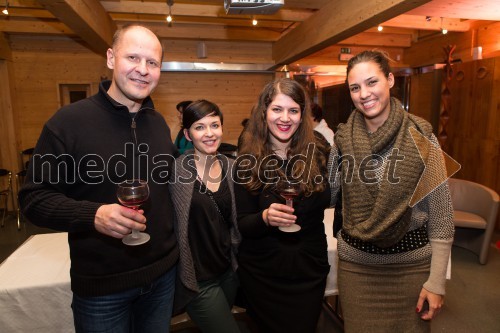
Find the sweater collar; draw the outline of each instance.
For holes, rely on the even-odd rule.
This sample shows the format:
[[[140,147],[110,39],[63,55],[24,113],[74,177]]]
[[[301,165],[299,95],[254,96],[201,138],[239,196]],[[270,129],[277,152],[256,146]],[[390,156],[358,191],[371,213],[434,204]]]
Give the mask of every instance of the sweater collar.
[[[108,109],[115,114],[123,115],[129,117],[129,112],[128,107],[118,102],[111,97],[107,92],[111,85],[111,80],[105,80],[100,82],[99,87],[99,91],[97,95],[98,98],[101,103],[105,103],[109,104],[113,107]],[[155,110],[153,102],[150,96],[146,97],[143,102],[143,103],[139,111],[140,112],[144,110]]]

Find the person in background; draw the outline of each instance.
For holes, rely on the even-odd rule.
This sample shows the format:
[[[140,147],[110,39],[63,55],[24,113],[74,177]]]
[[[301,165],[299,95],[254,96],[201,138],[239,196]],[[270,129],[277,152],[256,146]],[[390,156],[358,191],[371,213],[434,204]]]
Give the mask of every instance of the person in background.
[[[187,140],[184,134],[182,117],[183,119],[183,112],[192,101],[180,101],[176,106],[176,108],[178,112],[178,116],[180,124],[180,128],[178,133],[174,141],[174,145],[176,146],[179,153],[180,154],[182,154],[187,150],[193,149],[193,144],[191,141]]]
[[[311,333],[315,331],[324,295],[329,266],[327,255],[327,244],[323,222],[325,209],[330,205],[331,199],[330,185],[327,181],[327,159],[330,148],[324,140],[320,140],[315,136],[312,126],[309,97],[303,87],[294,80],[283,78],[267,84],[261,93],[257,104],[253,109],[246,129],[243,134],[235,169],[235,188],[238,223],[242,238],[239,250],[239,264],[238,273],[248,313],[258,326],[261,332],[284,332]],[[287,206],[279,191],[279,178],[299,185],[298,194],[291,207]],[[301,229],[295,232],[288,232],[293,225],[300,225]]]
[[[333,130],[329,128],[328,124],[326,122],[323,118],[323,111],[321,107],[317,104],[313,103],[311,107],[311,114],[313,121],[314,130],[323,135],[323,136],[328,142],[332,147],[334,140],[334,134]]]
[[[241,141],[243,137],[243,133],[246,129],[249,121],[249,118],[244,118],[241,123],[241,124],[243,128],[238,138],[238,146],[242,145],[241,144]]]
[[[73,292],[72,308],[76,332],[144,332],[149,333],[168,332],[173,304],[176,270],[179,253],[173,226],[174,211],[167,185],[168,179],[160,178],[150,167],[160,163],[166,174],[171,168],[173,158],[159,161],[158,156],[173,155],[176,151],[171,139],[170,130],[161,114],[155,111],[150,95],[158,84],[163,51],[157,36],[147,28],[136,24],[122,26],[114,35],[112,47],[107,50],[107,67],[113,70],[112,81],[101,81],[97,95],[63,107],[45,124],[35,149],[32,163],[30,163],[26,182],[18,195],[23,213],[33,224],[68,233],[71,263],[71,288]],[[118,184],[132,178],[148,180],[151,195],[141,211],[119,205],[116,196]],[[134,229],[142,231],[146,228],[151,238],[145,245],[131,246],[123,244],[121,239]]]
[[[183,121],[184,135],[194,146],[194,154],[186,153],[177,158],[173,175],[174,182],[170,184],[176,213],[176,231],[180,249],[179,275],[182,285],[177,288],[176,308],[186,306],[186,310],[190,317],[203,332],[224,333],[232,333],[239,332],[238,326],[231,312],[238,286],[236,271],[237,266],[236,255],[241,236],[237,227],[234,187],[230,173],[232,169],[233,161],[225,156],[216,152],[222,141],[223,116],[217,105],[205,100],[199,100],[190,104],[183,112]]]
[[[447,267],[454,235],[453,211],[447,182],[442,183],[423,199],[411,207],[409,203],[426,167],[409,132],[416,130],[438,147],[438,143],[428,122],[405,111],[398,100],[390,96],[390,89],[394,83],[388,59],[383,53],[376,51],[365,51],[351,58],[347,67],[347,82],[351,97],[356,108],[345,124],[341,124],[335,134],[335,145],[333,149],[342,159],[340,170],[343,180],[338,183],[342,191],[342,229],[337,233],[339,261],[338,283],[346,332],[430,332],[430,319],[436,318],[443,304]],[[444,174],[444,163],[440,154],[436,166],[439,174]],[[343,163],[351,156],[355,163]]]

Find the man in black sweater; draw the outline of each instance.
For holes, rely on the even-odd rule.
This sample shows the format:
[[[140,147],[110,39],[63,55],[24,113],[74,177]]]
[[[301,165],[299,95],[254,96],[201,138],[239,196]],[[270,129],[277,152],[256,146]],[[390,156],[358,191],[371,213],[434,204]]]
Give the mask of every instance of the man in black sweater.
[[[159,82],[162,54],[161,43],[153,32],[139,25],[126,25],[115,33],[112,47],[107,52],[107,66],[114,71],[112,81],[102,81],[96,95],[61,108],[44,126],[29,167],[27,180],[19,194],[23,213],[33,224],[68,232],[71,261],[71,285],[73,293],[72,307],[76,332],[168,332],[172,307],[176,266],[179,252],[173,229],[173,208],[167,184],[176,151],[170,136],[170,130],[162,116],[155,111],[150,95]],[[117,184],[132,178],[148,180],[151,197],[138,211],[119,205],[116,196]],[[143,245],[129,246],[122,243],[121,239],[133,230],[146,230],[152,238]]]

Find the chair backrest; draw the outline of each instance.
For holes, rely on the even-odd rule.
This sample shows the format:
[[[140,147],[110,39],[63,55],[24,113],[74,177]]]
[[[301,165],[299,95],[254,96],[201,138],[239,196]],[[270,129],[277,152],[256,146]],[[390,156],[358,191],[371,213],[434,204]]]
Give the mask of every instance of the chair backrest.
[[[483,185],[473,182],[465,180],[452,178],[448,180],[450,189],[453,206],[454,209],[468,212],[476,214],[484,218],[485,220],[490,221],[496,219],[496,214],[498,210],[499,201],[499,197],[497,193],[491,189]]]
[[[33,154],[34,150],[34,148],[27,148],[29,149],[22,150],[20,153],[20,170],[24,170],[28,169],[29,162]]]
[[[3,192],[7,190],[8,191],[12,191],[12,172],[6,169],[0,169],[0,191]]]

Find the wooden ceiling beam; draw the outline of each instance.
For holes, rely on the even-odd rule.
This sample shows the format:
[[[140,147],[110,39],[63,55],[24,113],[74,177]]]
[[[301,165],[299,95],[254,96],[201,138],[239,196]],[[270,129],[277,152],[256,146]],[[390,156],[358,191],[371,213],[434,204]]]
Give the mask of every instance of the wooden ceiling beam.
[[[43,8],[17,8],[14,10],[9,10],[9,17],[18,18],[26,18],[47,19],[53,19],[56,17],[51,13]]]
[[[168,7],[165,2],[156,2],[146,1],[142,2],[130,1],[102,1],[100,2],[107,12],[112,13],[156,14],[161,14],[168,15]],[[246,18],[251,19],[253,15],[227,15],[222,5],[204,5],[202,6],[195,4],[174,3],[171,9],[172,15],[175,19],[176,16],[192,16],[213,17],[225,19],[239,19]],[[278,20],[300,22],[310,17],[315,12],[311,10],[297,10],[281,9],[276,14],[270,15],[256,15],[255,18],[263,20]]]
[[[5,34],[0,32],[0,60],[7,60],[12,61],[12,54],[10,46],[7,38]]]
[[[106,50],[111,46],[113,35],[117,27],[114,22],[102,6],[98,0],[38,0],[44,7],[63,23],[69,27],[89,45],[92,50],[99,54],[105,54]]]
[[[470,30],[470,23],[459,19],[430,17],[426,18],[426,16],[410,15],[402,14],[381,24],[385,27],[392,27],[405,28],[419,30],[434,30],[439,31],[444,28],[449,31],[464,32]]]
[[[14,33],[18,34],[20,33],[36,35],[64,35],[75,36],[76,34],[69,28],[64,24],[59,22],[51,21],[15,20],[11,20],[7,21],[3,20],[0,20],[0,31],[8,33]]]
[[[254,27],[252,24],[252,20],[248,18],[242,19],[225,19],[221,23],[221,19],[210,17],[204,17],[182,16],[176,15],[174,18],[173,24],[182,23],[187,23],[203,25],[203,24],[212,25],[220,25],[233,26],[246,27],[256,29],[264,28],[285,29],[289,28],[295,22],[263,20],[259,20],[258,25]],[[132,21],[165,23],[165,14],[141,14],[119,13],[109,13],[113,20],[118,21]]]
[[[284,36],[273,45],[273,55],[276,65],[272,69],[282,65],[287,64],[305,57],[328,46],[338,43],[370,28],[404,13],[416,7],[426,3],[431,0],[397,0],[389,1],[367,0],[362,3],[350,0],[340,0],[329,2],[304,22]]]
[[[45,8],[36,0],[9,0],[9,7],[12,8]]]
[[[281,34],[270,29],[266,30],[264,29],[258,30],[250,28],[249,29],[243,28],[217,26],[201,25],[197,27],[193,27],[193,25],[176,24],[170,27],[163,23],[161,24],[147,24],[146,26],[158,35],[159,38],[178,39],[212,40],[224,40],[245,41],[268,42],[274,42],[280,38]]]
[[[339,45],[348,45],[369,46],[400,47],[411,47],[412,35],[410,34],[394,34],[374,32],[363,32],[348,38],[337,43]]]

